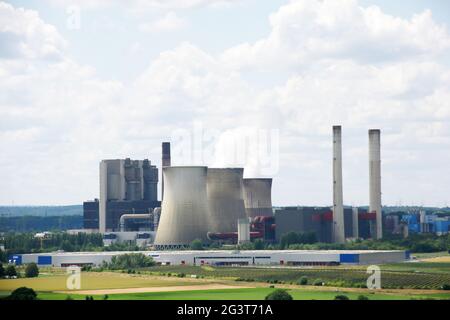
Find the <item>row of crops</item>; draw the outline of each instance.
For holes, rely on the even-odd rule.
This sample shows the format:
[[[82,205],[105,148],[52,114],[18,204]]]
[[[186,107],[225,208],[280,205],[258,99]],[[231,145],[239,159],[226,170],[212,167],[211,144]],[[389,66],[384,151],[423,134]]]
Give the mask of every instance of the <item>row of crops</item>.
[[[369,276],[363,268],[316,268],[312,269],[272,268],[236,267],[215,267],[183,266],[157,266],[147,269],[150,272],[162,275],[176,275],[182,273],[186,275],[194,275],[203,277],[236,279],[234,280],[274,283],[296,284],[300,278],[305,277],[308,279],[308,284],[316,284],[321,282],[330,286],[355,287],[364,287]],[[450,273],[446,272],[430,272],[414,271],[410,270],[406,271],[381,270],[381,284],[382,288],[435,289],[439,289],[445,284],[450,284]]]

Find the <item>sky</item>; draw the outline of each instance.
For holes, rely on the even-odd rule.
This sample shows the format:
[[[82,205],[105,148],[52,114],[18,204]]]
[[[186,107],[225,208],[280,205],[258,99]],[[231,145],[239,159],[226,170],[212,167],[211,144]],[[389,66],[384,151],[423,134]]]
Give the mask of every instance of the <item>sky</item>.
[[[382,198],[385,205],[449,206],[450,197],[450,3],[446,0],[294,0],[290,1],[272,0],[80,0],[0,1],[0,205],[52,205],[75,204],[98,197],[99,160],[130,157],[136,159],[149,158],[155,166],[161,164],[161,141],[172,141],[172,164],[244,167],[245,177],[273,177],[273,205],[330,205],[332,201],[332,125],[343,125],[343,156],[344,202],[349,205],[368,205],[368,129],[379,128],[382,133]]]

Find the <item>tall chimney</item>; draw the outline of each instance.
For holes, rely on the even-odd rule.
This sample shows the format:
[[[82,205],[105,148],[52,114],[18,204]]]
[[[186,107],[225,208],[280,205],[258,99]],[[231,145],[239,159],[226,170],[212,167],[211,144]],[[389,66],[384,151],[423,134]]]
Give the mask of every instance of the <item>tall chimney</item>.
[[[369,130],[369,190],[370,196],[369,203],[369,212],[376,212],[376,239],[382,239],[382,215],[381,192],[381,167],[380,144],[380,130],[376,129],[371,129],[373,130]]]
[[[341,131],[342,131],[341,126],[333,126],[333,234],[334,242],[339,243],[345,243],[344,217],[343,198],[342,166],[342,154]]]
[[[171,165],[170,146],[170,142],[163,142],[162,145],[162,168],[161,173],[162,177],[161,182],[161,200],[163,200],[164,194],[164,178],[163,169],[166,167],[170,167]]]

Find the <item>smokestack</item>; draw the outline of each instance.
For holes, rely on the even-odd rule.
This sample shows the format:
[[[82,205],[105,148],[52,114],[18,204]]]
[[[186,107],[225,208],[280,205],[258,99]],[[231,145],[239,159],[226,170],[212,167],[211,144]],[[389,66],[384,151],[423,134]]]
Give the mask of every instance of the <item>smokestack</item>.
[[[162,168],[161,173],[162,171],[161,190],[161,200],[163,200],[164,194],[164,180],[163,169],[166,167],[170,167],[171,165],[170,146],[170,142],[163,142],[162,145]]]
[[[376,239],[382,239],[382,215],[381,192],[381,167],[380,144],[380,130],[376,129],[375,130],[371,129],[373,130],[369,130],[369,182],[370,204],[370,212],[376,212]]]
[[[339,243],[345,243],[344,215],[343,200],[342,163],[342,149],[341,126],[333,126],[333,234],[334,242]]]

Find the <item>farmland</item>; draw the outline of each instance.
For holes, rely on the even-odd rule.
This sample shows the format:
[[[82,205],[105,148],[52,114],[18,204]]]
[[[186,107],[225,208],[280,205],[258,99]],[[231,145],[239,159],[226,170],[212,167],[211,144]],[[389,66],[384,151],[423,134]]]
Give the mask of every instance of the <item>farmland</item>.
[[[345,294],[351,299],[356,299],[360,295],[365,295],[371,300],[442,299],[450,299],[450,291],[439,290],[443,284],[450,283],[450,263],[442,262],[415,262],[411,263],[391,264],[381,265],[381,290],[369,290],[364,287],[368,276],[364,266],[308,267],[227,267],[201,266],[157,266],[137,269],[132,272],[112,271],[82,272],[81,285],[80,290],[69,291],[66,286],[67,275],[62,268],[42,268],[38,278],[0,279],[0,297],[8,295],[14,289],[24,286],[32,288],[38,292],[39,299],[63,300],[69,296],[74,299],[85,299],[86,295],[92,295],[96,299],[102,299],[106,293],[111,300],[186,300],[208,300],[212,299],[223,300],[264,299],[267,294],[278,288],[285,288],[297,300],[317,299],[322,300],[332,299],[338,294]],[[298,280],[302,277],[307,277],[307,285],[299,285]]]
[[[218,290],[200,290],[186,291],[164,292],[151,292],[120,294],[108,294],[108,300],[262,300],[275,289],[262,286],[258,288],[245,288]],[[440,294],[430,294],[386,293],[353,292],[344,290],[340,291],[332,290],[327,291],[323,290],[319,291],[307,288],[303,289],[288,289],[288,292],[292,295],[295,300],[333,300],[336,295],[341,294],[347,295],[350,299],[355,300],[362,294],[371,300],[399,300],[422,299],[449,299],[450,295]],[[40,299],[47,300],[65,300],[69,294],[46,292],[39,294]],[[75,300],[85,300],[85,295],[70,294],[69,296]],[[99,300],[103,299],[104,295],[98,295],[93,298]]]
[[[368,276],[366,270],[361,267],[334,267],[312,268],[264,268],[246,267],[242,268],[224,267],[207,268],[194,266],[160,266],[147,269],[151,274],[168,275],[183,273],[183,274],[194,275],[202,277],[226,279],[232,279],[240,281],[251,281],[271,283],[292,284],[296,283],[300,277],[307,277],[310,284],[317,282],[321,282],[328,286],[347,287],[361,287],[365,285]],[[450,284],[450,263],[412,263],[410,264],[395,264],[382,266],[381,270],[382,288],[429,289],[438,289],[444,284]]]

